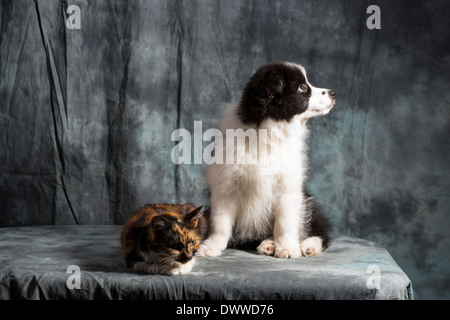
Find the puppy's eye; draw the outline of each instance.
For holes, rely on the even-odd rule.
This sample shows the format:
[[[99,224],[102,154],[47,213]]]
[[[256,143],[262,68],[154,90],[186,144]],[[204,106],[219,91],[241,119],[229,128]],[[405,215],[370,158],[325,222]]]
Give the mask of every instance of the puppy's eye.
[[[299,92],[303,93],[307,91],[307,86],[303,84],[301,84],[298,89],[298,93]]]

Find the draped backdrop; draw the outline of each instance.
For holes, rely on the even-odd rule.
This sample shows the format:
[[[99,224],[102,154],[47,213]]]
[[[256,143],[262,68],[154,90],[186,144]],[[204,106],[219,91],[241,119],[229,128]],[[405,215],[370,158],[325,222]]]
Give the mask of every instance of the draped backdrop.
[[[167,202],[190,202],[207,205],[209,200],[204,175],[205,163],[174,165],[171,155],[176,142],[171,139],[174,130],[184,128],[193,133],[194,121],[201,121],[202,131],[213,128],[222,115],[225,103],[237,100],[246,81],[261,64],[276,60],[289,60],[306,66],[311,84],[334,89],[338,100],[330,115],[310,120],[309,154],[310,164],[308,187],[334,224],[334,232],[376,241],[385,246],[410,278],[418,298],[450,298],[449,237],[450,191],[450,42],[449,3],[445,0],[422,1],[292,0],[194,0],[108,1],[2,0],[0,14],[0,227],[55,224],[122,224],[132,211],[146,203]],[[380,7],[381,29],[369,29],[366,23],[371,14],[365,11],[372,4]],[[195,140],[192,134],[192,155],[210,142]],[[79,7],[79,12],[67,10],[72,5]]]

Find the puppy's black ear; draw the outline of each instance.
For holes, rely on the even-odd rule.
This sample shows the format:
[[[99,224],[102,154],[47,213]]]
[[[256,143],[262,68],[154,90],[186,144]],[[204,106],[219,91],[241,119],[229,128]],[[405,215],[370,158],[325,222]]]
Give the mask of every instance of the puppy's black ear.
[[[274,68],[273,68],[268,71],[267,72],[263,80],[263,84],[265,89],[267,101],[266,105],[270,103],[275,99],[276,99],[282,95],[285,85],[284,79],[282,73],[278,70]]]
[[[251,123],[258,125],[267,118],[270,113],[274,111],[269,106],[272,104],[276,106],[280,105],[284,90],[285,90],[285,82],[283,72],[277,63],[272,63],[261,67],[250,79],[244,89],[238,109],[237,113],[241,121],[246,124]]]

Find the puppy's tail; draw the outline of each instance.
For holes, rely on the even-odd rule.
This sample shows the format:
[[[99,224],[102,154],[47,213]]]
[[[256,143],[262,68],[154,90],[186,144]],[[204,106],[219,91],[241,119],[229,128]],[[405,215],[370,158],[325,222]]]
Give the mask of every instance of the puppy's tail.
[[[312,196],[306,191],[304,191],[306,204],[309,215],[309,220],[307,221],[308,227],[308,237],[320,237],[322,240],[322,245],[323,249],[327,249],[330,239],[330,233],[332,229],[332,225],[330,221],[322,212]]]

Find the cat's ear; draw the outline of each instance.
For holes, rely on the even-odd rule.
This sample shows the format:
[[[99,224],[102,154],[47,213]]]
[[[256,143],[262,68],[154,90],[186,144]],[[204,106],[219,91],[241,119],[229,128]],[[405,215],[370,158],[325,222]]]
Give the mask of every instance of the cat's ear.
[[[204,206],[199,206],[187,214],[184,219],[185,221],[191,229],[194,229],[198,227],[198,221],[200,217],[204,214],[203,207]]]
[[[171,222],[163,215],[160,215],[153,217],[151,223],[152,227],[157,230],[164,230],[168,229],[171,225]]]

